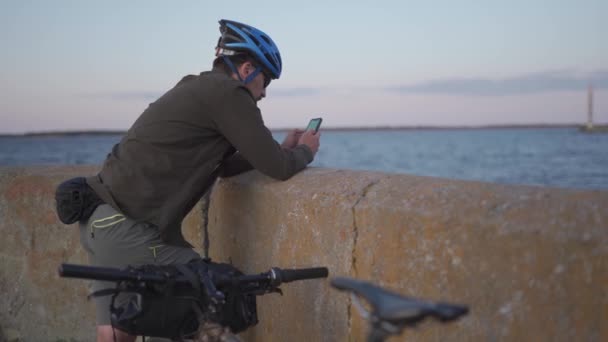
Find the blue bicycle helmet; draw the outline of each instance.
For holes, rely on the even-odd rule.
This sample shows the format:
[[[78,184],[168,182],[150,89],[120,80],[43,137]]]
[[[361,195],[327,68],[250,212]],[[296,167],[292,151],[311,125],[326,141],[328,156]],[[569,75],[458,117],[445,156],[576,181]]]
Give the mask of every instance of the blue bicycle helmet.
[[[218,56],[228,57],[240,53],[247,53],[260,63],[262,67],[267,70],[273,79],[277,79],[281,76],[282,63],[280,53],[277,46],[267,34],[255,28],[248,25],[233,21],[223,19],[219,21],[221,36],[216,47]]]

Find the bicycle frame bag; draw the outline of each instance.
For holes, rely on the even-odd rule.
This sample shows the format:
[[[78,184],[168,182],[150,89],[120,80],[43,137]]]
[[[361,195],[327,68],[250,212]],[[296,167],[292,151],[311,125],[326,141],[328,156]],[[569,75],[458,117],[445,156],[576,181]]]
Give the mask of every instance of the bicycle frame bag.
[[[236,287],[229,287],[220,290],[224,292],[226,299],[220,314],[219,321],[221,325],[229,327],[233,333],[239,333],[258,323],[256,295],[249,293],[243,293]],[[207,266],[212,276],[216,275],[233,277],[243,275],[243,273],[232,265],[225,263],[217,263],[209,261]],[[204,260],[200,262],[206,262]]]
[[[256,295],[239,293],[235,288],[222,290],[225,300],[211,306],[211,300],[200,282],[199,274],[204,274],[212,278],[214,274],[225,276],[238,276],[244,274],[232,265],[215,263],[210,261],[197,260],[184,265],[145,265],[131,269],[148,274],[161,274],[169,280],[163,283],[127,282],[119,282],[116,289],[103,290],[93,295],[113,294],[110,310],[112,326],[133,335],[168,338],[177,340],[191,338],[197,334],[201,321],[213,321],[230,328],[233,333],[241,332],[257,323]],[[178,283],[174,280],[179,276],[190,279],[190,284]]]

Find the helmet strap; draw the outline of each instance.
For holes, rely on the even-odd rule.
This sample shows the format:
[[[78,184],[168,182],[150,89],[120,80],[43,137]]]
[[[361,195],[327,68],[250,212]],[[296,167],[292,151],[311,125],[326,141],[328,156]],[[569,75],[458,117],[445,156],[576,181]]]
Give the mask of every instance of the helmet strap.
[[[249,75],[243,82],[245,84],[247,84],[253,80],[262,70],[262,68],[260,67],[256,67],[256,69],[250,74]]]
[[[243,81],[240,75],[240,74],[232,62],[227,56],[223,55],[222,57],[225,64],[230,68],[232,72],[236,74],[240,81]]]
[[[242,79],[240,74],[237,69],[233,63],[227,56],[224,55],[222,56],[224,61],[232,71],[232,72],[236,74],[238,78],[243,84],[247,84],[251,82],[262,70],[262,68],[260,67],[256,67],[256,69],[244,80]]]

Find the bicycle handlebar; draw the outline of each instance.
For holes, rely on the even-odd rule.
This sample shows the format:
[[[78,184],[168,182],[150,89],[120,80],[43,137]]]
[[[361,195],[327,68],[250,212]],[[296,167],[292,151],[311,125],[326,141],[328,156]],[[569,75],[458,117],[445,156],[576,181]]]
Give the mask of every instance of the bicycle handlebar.
[[[141,270],[79,265],[62,263],[59,267],[58,272],[61,277],[108,281],[136,281],[162,283],[168,281],[170,275],[165,275],[157,273],[147,273]],[[283,269],[276,267],[272,267],[269,271],[254,275],[245,275],[233,277],[219,277],[213,279],[214,285],[220,287],[224,285],[231,284],[238,285],[250,283],[266,282],[275,287],[283,283],[306,279],[325,278],[328,276],[328,269],[324,267],[293,269]],[[174,281],[178,283],[190,284],[190,280],[182,274],[174,278]]]
[[[325,267],[319,267],[317,268],[288,269],[271,268],[271,272],[275,273],[281,281],[285,283],[300,280],[320,278],[324,278],[328,276],[328,269]]]
[[[163,282],[167,280],[167,278],[159,274],[146,274],[128,269],[122,269],[106,267],[90,266],[71,264],[62,263],[58,269],[59,276],[63,277],[106,281],[138,281]]]

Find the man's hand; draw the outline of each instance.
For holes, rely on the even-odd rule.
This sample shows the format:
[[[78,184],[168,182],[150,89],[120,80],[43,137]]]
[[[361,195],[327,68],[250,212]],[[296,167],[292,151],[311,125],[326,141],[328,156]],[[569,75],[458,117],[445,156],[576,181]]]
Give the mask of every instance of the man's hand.
[[[306,145],[310,148],[313,153],[315,156],[319,148],[320,142],[320,132],[314,132],[314,130],[308,130],[301,134],[301,135],[298,141],[297,145],[302,144]]]
[[[281,147],[285,149],[289,149],[293,148],[298,145],[298,142],[300,138],[304,132],[304,130],[297,129],[293,129],[295,130],[289,131],[282,144],[281,143]]]

